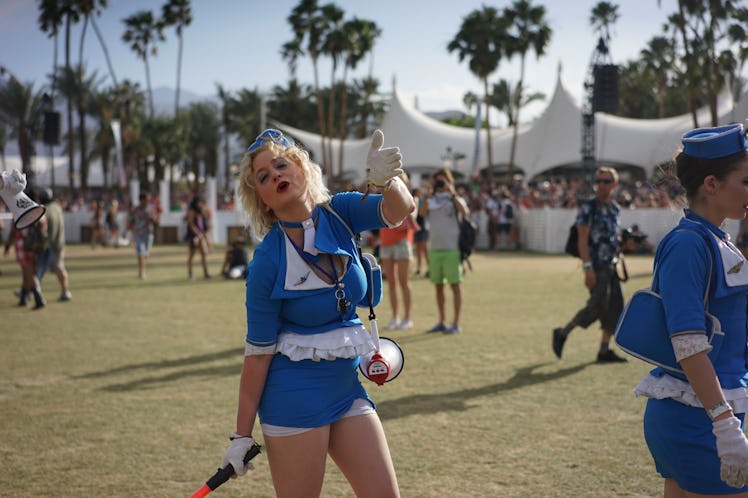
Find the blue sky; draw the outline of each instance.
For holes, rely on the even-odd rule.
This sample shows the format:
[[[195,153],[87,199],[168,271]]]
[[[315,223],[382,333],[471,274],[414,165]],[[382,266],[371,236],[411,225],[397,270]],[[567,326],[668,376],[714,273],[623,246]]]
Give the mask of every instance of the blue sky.
[[[446,46],[458,31],[464,16],[485,4],[501,8],[509,5],[510,1],[460,0],[336,0],[349,18],[354,16],[375,21],[383,31],[374,52],[373,71],[385,91],[391,90],[394,78],[399,92],[424,111],[463,109],[461,101],[465,92],[483,93],[481,84]],[[285,85],[289,72],[279,53],[281,45],[293,38],[286,17],[299,0],[192,0],[194,22],[185,30],[182,88],[201,95],[214,95],[217,81],[230,90],[245,88],[267,91],[276,84]],[[537,62],[533,54],[528,57],[526,80],[530,90],[552,94],[560,64],[564,82],[574,95],[581,99],[582,87],[596,38],[588,22],[590,11],[598,0],[534,0],[534,4],[545,4],[553,36],[546,55]],[[38,89],[51,71],[53,60],[53,42],[38,29],[36,0],[0,0],[0,63],[23,81],[35,81]],[[619,5],[620,19],[614,27],[611,51],[615,63],[620,63],[635,57],[651,37],[661,34],[661,25],[676,8],[676,0],[645,0],[620,0]],[[122,19],[140,10],[151,10],[158,15],[163,0],[108,0],[109,6],[98,20],[114,64],[117,78],[138,81],[145,87],[144,65],[120,39],[124,30]],[[176,34],[170,30],[156,57],[151,59],[152,87],[175,87],[177,50]],[[87,67],[103,77],[108,73],[102,50],[93,31],[89,28],[84,49]],[[517,61],[503,61],[493,80],[501,77],[516,81],[519,73]],[[299,62],[298,76],[302,82],[313,83],[311,64],[307,58]],[[71,57],[77,63],[81,25],[73,29]],[[327,85],[330,80],[329,65],[320,65],[320,83]],[[352,76],[363,77],[368,72],[370,60],[366,60]],[[543,103],[528,109],[523,117],[530,118],[542,111]],[[61,36],[59,47],[60,65],[63,61],[64,40]]]

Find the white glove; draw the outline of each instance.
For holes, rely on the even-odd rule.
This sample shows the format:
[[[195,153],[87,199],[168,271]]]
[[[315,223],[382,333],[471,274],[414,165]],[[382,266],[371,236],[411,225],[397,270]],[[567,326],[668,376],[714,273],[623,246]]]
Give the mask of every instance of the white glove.
[[[14,196],[25,189],[27,184],[25,175],[18,170],[15,169],[10,171],[3,171],[0,175],[3,181],[3,185],[2,190]]]
[[[387,181],[402,174],[402,156],[398,147],[382,148],[384,139],[382,130],[375,130],[373,134],[371,143],[367,158],[366,166],[367,182],[380,188],[384,187]]]
[[[721,479],[730,486],[738,488],[748,485],[748,440],[742,430],[740,420],[734,416],[713,422],[713,432],[716,437],[717,452],[721,463]]]
[[[250,436],[238,436],[236,433],[231,436],[231,442],[225,453],[223,460],[222,467],[226,467],[226,465],[230,464],[234,467],[235,476],[243,476],[249,470],[254,468],[251,461],[246,464],[244,464],[243,460],[246,454],[255,443],[254,439]]]

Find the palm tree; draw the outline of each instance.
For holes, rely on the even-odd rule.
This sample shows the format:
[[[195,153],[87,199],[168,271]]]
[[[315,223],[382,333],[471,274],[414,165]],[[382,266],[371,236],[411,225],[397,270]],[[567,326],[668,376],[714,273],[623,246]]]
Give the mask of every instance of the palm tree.
[[[81,34],[79,58],[80,63],[83,63],[83,50],[86,28],[89,21],[96,35],[105,57],[111,79],[114,86],[117,86],[117,80],[106,43],[96,22],[96,17],[101,15],[101,8],[106,8],[107,4],[107,0],[78,0],[80,7],[80,12],[84,17],[83,28]]]
[[[526,54],[532,49],[538,59],[544,55],[551,38],[552,32],[545,19],[545,6],[533,6],[530,0],[514,0],[513,4],[505,10],[505,15],[511,23],[507,54],[510,57],[517,54],[520,58],[520,74],[514,97],[514,108],[513,131],[508,168],[509,179],[513,176],[514,164],[519,123],[519,114],[524,102],[523,98]]]
[[[87,75],[85,65],[77,65],[69,70],[65,68],[59,68],[56,78],[60,83],[60,91],[67,98],[74,102],[78,115],[78,129],[79,155],[80,159],[79,170],[82,189],[86,190],[89,170],[89,157],[88,136],[86,126],[86,117],[88,113],[88,106],[91,101],[91,97],[100,85],[102,80],[95,71]],[[72,182],[74,168],[69,168],[70,174],[70,182]]]
[[[592,27],[594,32],[601,38],[602,38],[607,47],[611,39],[610,32],[611,26],[615,24],[619,18],[618,5],[604,1],[601,1],[596,4],[591,11],[589,19],[589,23]]]
[[[231,117],[229,109],[231,98],[231,93],[224,88],[220,83],[216,83],[218,97],[221,104],[221,127],[223,134],[224,171],[224,188],[228,189],[230,184],[230,159],[229,150],[230,128],[230,121]]]
[[[259,111],[261,104],[261,96],[259,92],[246,89],[240,89],[230,101],[230,106],[229,110],[231,127],[230,130],[238,135],[244,142],[244,148],[248,147],[260,132],[261,118]]]
[[[316,107],[309,97],[313,95],[314,91],[313,87],[307,84],[301,85],[296,78],[289,80],[286,87],[282,87],[277,85],[272,88],[268,102],[268,112],[270,116],[282,117],[284,123],[297,128],[304,129],[314,129],[316,126]]]
[[[336,83],[335,78],[339,66],[345,55],[348,46],[348,42],[345,31],[343,31],[343,17],[345,14],[340,8],[333,4],[323,5],[321,10],[323,15],[327,22],[327,30],[324,41],[322,44],[322,53],[330,57],[332,63],[330,66],[330,87],[328,92],[327,107],[327,125],[329,133],[326,153],[330,166],[330,174],[334,175],[334,161],[332,155],[332,138],[334,134],[335,126]],[[337,166],[340,174],[342,171],[343,165],[341,164]]]
[[[79,3],[74,1],[59,2],[58,0],[41,0],[39,5],[40,15],[38,20],[41,30],[48,33],[52,36],[56,36],[61,25],[65,22],[65,67],[67,71],[71,71],[70,43],[71,25],[80,21],[81,14]],[[69,169],[69,184],[72,189],[75,150],[74,137],[72,131],[74,127],[73,118],[73,100],[68,97],[66,104],[68,169]]]
[[[358,128],[357,138],[364,138],[369,136],[369,121],[370,116],[383,115],[383,102],[372,102],[371,97],[379,92],[379,80],[370,75],[362,80],[357,81],[355,85],[358,92],[362,97],[360,102],[356,102],[359,108],[360,118]]]
[[[192,13],[190,4],[190,0],[169,0],[162,8],[162,23],[164,27],[174,26],[175,28],[178,40],[178,53],[174,116],[177,116],[179,109],[180,87],[181,81],[181,71],[183,48],[183,29],[191,24],[192,20]]]
[[[143,60],[145,66],[149,108],[149,118],[154,116],[154,110],[153,97],[150,76],[150,70],[148,60],[149,55],[156,55],[157,51],[156,42],[165,40],[161,26],[155,19],[152,12],[148,11],[140,11],[123,20],[126,27],[122,40],[129,44],[131,49],[135,52],[138,57]]]
[[[136,178],[138,164],[138,146],[141,141],[141,127],[144,115],[145,97],[138,83],[132,82],[126,79],[116,87],[112,89],[114,100],[114,118],[119,120],[121,124],[122,158],[126,179]]]
[[[199,102],[190,105],[189,113],[191,126],[188,138],[188,154],[190,158],[190,167],[196,183],[191,186],[191,190],[196,190],[199,173],[199,165],[202,160],[204,164],[206,177],[215,177],[217,171],[218,157],[218,149],[220,145],[220,114],[217,107],[212,102]]]
[[[2,164],[3,171],[7,169],[5,157],[5,153],[7,144],[8,136],[8,128],[4,122],[0,121],[0,164]]]
[[[509,24],[505,17],[499,15],[497,9],[483,5],[482,10],[476,10],[467,15],[463,20],[459,31],[447,46],[449,52],[457,52],[460,61],[468,59],[470,71],[483,82],[484,89],[484,99],[487,103],[489,94],[488,78],[497,69],[504,52],[507,41],[507,31]],[[486,116],[485,123],[487,139],[488,174],[489,182],[493,182],[493,162],[488,107],[486,105]]]
[[[326,134],[328,138],[327,150],[326,155],[329,161],[330,173],[334,176],[334,163],[332,151],[332,142],[334,126],[336,93],[335,94],[336,82],[335,76],[339,64],[345,53],[347,46],[347,41],[346,36],[343,30],[343,22],[344,12],[339,8],[333,4],[328,4],[321,7],[322,14],[326,21],[328,26],[322,47],[322,52],[330,57],[332,63],[331,70],[330,85],[328,95],[328,102],[327,125]],[[339,171],[342,171],[342,165],[339,165]]]
[[[686,12],[683,0],[678,0],[678,12],[670,15],[668,18],[668,22],[664,27],[671,28],[680,35],[680,39],[684,53],[681,57],[685,67],[684,73],[688,75],[685,81],[686,85],[687,99],[689,110],[692,116],[693,128],[699,127],[697,114],[698,102],[698,89],[703,78],[702,69],[697,57],[693,50],[691,39],[689,35],[690,31],[686,18]]]
[[[665,117],[665,99],[671,74],[673,69],[675,58],[675,49],[671,40],[665,37],[658,36],[652,38],[644,49],[641,50],[640,55],[645,71],[649,72],[656,83],[656,93],[658,105],[658,117],[661,119]]]
[[[735,50],[736,66],[735,71],[730,75],[731,83],[731,89],[734,102],[739,101],[741,95],[746,81],[741,76],[746,60],[748,60],[748,30],[745,29],[748,24],[748,8],[741,8],[734,11],[733,16],[735,22],[728,27],[728,35],[732,46]]]
[[[323,102],[319,81],[318,68],[318,60],[321,53],[322,43],[327,31],[327,23],[322,14],[317,0],[300,0],[299,4],[294,8],[287,19],[294,33],[294,41],[299,48],[306,39],[306,54],[310,57],[313,67],[315,93],[317,106],[318,128],[321,138],[321,147],[323,155],[321,162],[323,174],[327,174],[329,166],[329,160],[326,156],[325,149],[325,124]]]
[[[11,76],[8,80],[0,83],[0,122],[7,123],[11,129],[11,135],[16,138],[22,163],[22,172],[26,174],[30,184],[34,173],[31,169],[31,158],[35,155],[34,140],[34,132],[38,125],[38,115],[32,111],[38,106],[42,96],[40,92],[34,92],[33,83],[23,83]]]
[[[373,21],[363,20],[355,18],[343,24],[342,30],[345,40],[345,48],[343,74],[341,81],[341,100],[338,135],[340,140],[339,155],[339,175],[343,176],[344,150],[343,144],[348,134],[347,123],[347,78],[348,70],[355,70],[360,62],[368,53],[372,52],[376,39],[383,33]]]
[[[492,105],[504,113],[507,119],[507,126],[514,127],[516,117],[519,115],[515,108],[519,91],[518,85],[512,86],[508,80],[501,78],[499,82],[494,84],[490,98],[490,105]],[[529,94],[522,93],[521,97],[521,107],[525,107],[532,102],[545,99],[545,94],[541,92],[534,92]]]
[[[56,88],[56,81],[54,77],[58,63],[58,40],[59,30],[63,22],[63,15],[58,2],[54,0],[42,0],[40,3],[40,14],[38,20],[39,26],[42,32],[48,33],[48,37],[53,38],[53,64],[52,71],[53,77],[50,92],[52,107],[54,107]],[[55,189],[55,167],[50,168],[51,180],[51,187]],[[50,161],[53,163],[54,148],[50,145],[49,149]]]
[[[115,144],[111,126],[114,113],[115,101],[112,89],[108,89],[103,91],[95,90],[90,97],[88,107],[89,113],[96,121],[97,127],[94,133],[90,159],[100,158],[104,182],[104,187],[109,187],[109,183],[111,176],[111,151]]]

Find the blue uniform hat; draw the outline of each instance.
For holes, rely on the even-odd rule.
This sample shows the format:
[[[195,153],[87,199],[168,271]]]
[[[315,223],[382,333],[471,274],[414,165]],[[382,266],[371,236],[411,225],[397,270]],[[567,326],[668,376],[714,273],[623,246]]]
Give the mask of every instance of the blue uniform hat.
[[[742,124],[733,124],[724,126],[712,128],[700,128],[689,131],[682,136],[683,152],[688,155],[701,158],[710,159],[725,157],[748,149],[748,143],[744,129]]]

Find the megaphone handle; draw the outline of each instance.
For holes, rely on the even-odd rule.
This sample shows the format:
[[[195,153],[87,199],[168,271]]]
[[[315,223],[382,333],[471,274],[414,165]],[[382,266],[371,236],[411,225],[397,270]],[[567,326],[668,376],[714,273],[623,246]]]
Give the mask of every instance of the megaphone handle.
[[[378,327],[376,319],[372,319],[371,321],[370,319],[370,324],[372,339],[373,339],[376,350],[376,352],[380,352],[380,340],[378,331]]]

